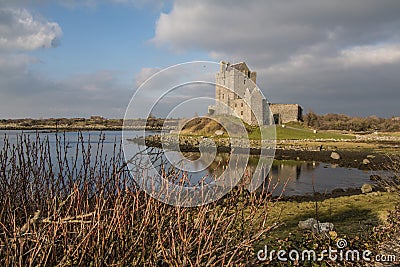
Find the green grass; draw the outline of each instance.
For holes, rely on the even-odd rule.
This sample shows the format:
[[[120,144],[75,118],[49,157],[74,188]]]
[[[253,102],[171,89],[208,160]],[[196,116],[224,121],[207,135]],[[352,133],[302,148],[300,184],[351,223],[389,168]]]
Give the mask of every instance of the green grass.
[[[235,132],[235,127],[237,127],[239,133],[241,128],[240,125],[244,124],[247,131],[249,139],[257,140],[261,139],[261,130],[263,134],[263,139],[270,139],[275,137],[278,140],[290,140],[309,139],[313,140],[318,139],[333,139],[337,140],[346,139],[355,139],[355,135],[346,134],[342,134],[330,131],[319,131],[315,134],[312,129],[305,126],[301,123],[293,122],[285,124],[285,128],[280,125],[276,125],[276,127],[270,127],[264,126],[260,128],[256,126],[251,126],[235,117],[216,117],[219,121],[224,121],[224,125],[228,125]],[[202,118],[196,118],[187,123],[181,133],[182,135],[199,136],[214,136],[216,130],[225,130],[222,126],[215,121]],[[219,137],[228,137],[227,132]]]
[[[345,139],[355,139],[355,136],[336,133],[325,131],[320,131],[316,133],[313,132],[313,130],[305,128],[294,127],[288,126],[284,128],[280,125],[276,125],[276,131],[277,139],[280,140],[284,140],[289,139],[293,140],[300,139],[338,139],[336,140]]]
[[[360,235],[364,227],[376,225],[385,222],[389,210],[393,210],[399,201],[399,195],[395,193],[378,192],[364,195],[359,195],[347,196],[329,199],[323,201],[318,203],[318,219],[322,222],[332,222],[339,235],[355,236]],[[284,224],[270,233],[271,237],[286,238],[290,233],[295,234],[302,234],[298,227],[298,221],[316,217],[315,202],[297,202],[283,201],[275,203],[271,208],[270,213],[269,223],[280,222]]]
[[[334,139],[338,140],[345,139],[355,139],[355,136],[353,135],[342,134],[328,131],[319,131],[316,133],[313,132],[313,130],[304,126],[300,123],[289,123],[284,125],[286,126],[282,128],[282,125],[276,125],[276,140],[288,140],[311,139],[313,140],[318,139]],[[251,127],[249,134],[249,139],[260,139],[260,131],[264,131],[264,133],[267,138],[274,135],[271,134],[272,128],[265,128],[261,129],[257,127]]]
[[[400,132],[387,132],[383,133],[378,133],[378,136],[387,136],[400,137]]]

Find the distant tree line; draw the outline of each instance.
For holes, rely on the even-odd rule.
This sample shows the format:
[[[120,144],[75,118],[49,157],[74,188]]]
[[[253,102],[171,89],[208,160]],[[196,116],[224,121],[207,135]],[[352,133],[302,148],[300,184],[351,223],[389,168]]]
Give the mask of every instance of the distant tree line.
[[[89,126],[93,125],[109,127],[122,127],[123,121],[122,119],[107,119],[100,116],[93,116],[89,118],[57,118],[35,119],[30,118],[20,119],[0,119],[0,125],[7,125],[14,124],[21,127],[26,127],[47,126],[69,126],[74,127]]]
[[[358,131],[400,131],[400,121],[398,117],[386,118],[380,118],[376,116],[362,117],[354,117],[342,114],[331,114],[319,115],[313,112],[314,111],[310,111],[305,115],[303,117],[304,123],[308,126],[316,129],[325,130],[335,130]]]

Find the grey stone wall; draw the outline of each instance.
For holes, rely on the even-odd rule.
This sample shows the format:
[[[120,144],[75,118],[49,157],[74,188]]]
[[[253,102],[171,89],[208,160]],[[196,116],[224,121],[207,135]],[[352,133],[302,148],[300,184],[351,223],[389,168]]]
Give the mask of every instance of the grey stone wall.
[[[256,73],[249,70],[246,64],[243,62],[231,65],[228,63],[221,62],[220,72],[216,74],[216,89],[215,93],[216,99],[216,105],[208,109],[213,111],[215,115],[233,115],[240,118],[246,122],[253,125],[257,124],[257,118],[262,125],[263,119],[263,106],[262,102],[263,98],[260,93],[255,92],[256,86]]]
[[[293,121],[301,121],[302,119],[302,107],[297,104],[277,104],[269,103],[271,111],[274,116],[275,120],[275,123],[285,123]]]

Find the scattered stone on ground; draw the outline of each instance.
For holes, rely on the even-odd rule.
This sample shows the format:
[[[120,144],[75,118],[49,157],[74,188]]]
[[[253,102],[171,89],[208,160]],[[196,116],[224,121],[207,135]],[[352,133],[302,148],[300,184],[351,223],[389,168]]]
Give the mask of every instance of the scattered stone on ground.
[[[303,230],[307,229],[311,229],[315,223],[316,224],[318,222],[317,220],[313,218],[310,218],[304,221],[299,221],[298,226],[299,228]]]
[[[369,159],[363,159],[363,162],[361,162],[365,165],[370,164],[371,163]]]
[[[220,136],[224,134],[224,131],[220,130],[216,130],[218,131],[215,131],[215,135],[218,136]]]
[[[332,152],[330,156],[332,159],[338,160],[342,157],[338,154],[340,153],[334,152]]]
[[[334,228],[334,227],[333,223],[325,222],[323,223],[315,223],[312,228],[312,232],[315,233],[326,233],[333,230]]]
[[[329,222],[326,222],[322,223],[317,220],[313,218],[310,218],[304,221],[299,221],[298,226],[300,229],[305,230],[310,230],[314,233],[316,233],[325,234],[334,229],[334,224]]]
[[[373,186],[370,184],[363,184],[361,188],[361,192],[364,194],[369,193],[373,191]]]

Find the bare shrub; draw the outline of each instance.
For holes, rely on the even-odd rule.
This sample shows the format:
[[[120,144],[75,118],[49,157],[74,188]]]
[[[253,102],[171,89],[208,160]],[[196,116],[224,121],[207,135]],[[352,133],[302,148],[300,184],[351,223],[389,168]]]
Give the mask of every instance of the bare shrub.
[[[385,131],[394,132],[400,130],[400,121],[396,118],[379,118],[375,116],[363,117],[355,117],[343,114],[331,114],[319,115],[310,110],[308,113],[303,116],[305,125],[318,129],[325,130],[332,130],[373,131],[379,130],[380,131]]]
[[[387,191],[396,192],[400,192],[400,156],[399,156],[393,155],[395,156],[387,156],[387,162],[384,167],[384,168],[386,172],[384,175],[375,175],[371,177],[379,186],[387,190]]]
[[[112,265],[123,266],[218,266],[249,265],[256,259],[252,245],[271,229],[266,223],[269,205],[270,195],[247,194],[240,187],[218,202],[195,208],[186,208],[170,206],[153,199],[138,189],[124,166],[121,144],[114,143],[114,149],[111,155],[103,154],[103,140],[93,147],[81,136],[72,153],[64,136],[57,136],[56,144],[52,144],[46,137],[43,141],[38,134],[35,138],[28,136],[18,136],[17,144],[11,144],[6,137],[3,146],[0,150],[0,265],[41,266],[87,265],[96,266]]]
[[[400,203],[398,203],[395,209],[389,212],[387,219],[386,224],[380,226],[375,229],[375,235],[380,242],[378,248],[381,254],[386,255],[396,255],[396,262],[392,262],[393,266],[400,263]],[[376,176],[375,179],[378,185],[390,192],[396,192],[400,194],[400,156],[388,156],[388,161],[386,165],[387,174],[382,176]]]

